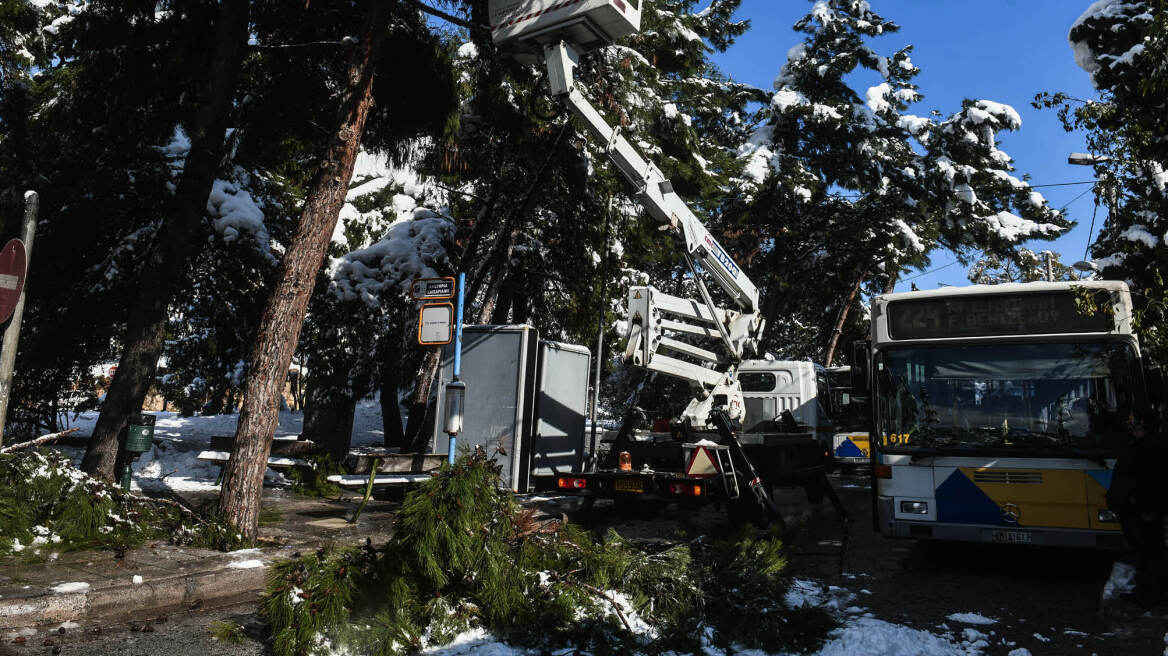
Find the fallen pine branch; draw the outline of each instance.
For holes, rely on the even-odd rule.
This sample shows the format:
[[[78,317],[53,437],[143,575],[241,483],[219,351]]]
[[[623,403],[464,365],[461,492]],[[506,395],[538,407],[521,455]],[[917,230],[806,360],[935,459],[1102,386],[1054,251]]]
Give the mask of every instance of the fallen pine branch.
[[[597,596],[609,602],[617,615],[627,630],[633,632],[630,624],[622,610],[622,606],[613,598],[603,591],[595,587],[585,583],[579,582],[574,582],[570,585],[576,585]]]
[[[30,441],[11,445],[7,447],[0,448],[0,454],[4,454],[32,447],[53,441],[62,437],[78,431],[80,427],[75,427],[61,432],[45,435]]]

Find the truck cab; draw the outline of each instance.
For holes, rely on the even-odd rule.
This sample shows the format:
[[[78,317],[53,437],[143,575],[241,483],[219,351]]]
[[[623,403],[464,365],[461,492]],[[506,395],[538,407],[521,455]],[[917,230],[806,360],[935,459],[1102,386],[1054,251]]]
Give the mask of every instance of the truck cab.
[[[829,411],[830,403],[828,379],[825,368],[809,361],[743,360],[738,375],[745,403],[744,433],[801,432],[814,434],[816,441],[829,449],[833,436],[833,424]],[[783,418],[784,411],[789,411],[797,428],[795,432]]]

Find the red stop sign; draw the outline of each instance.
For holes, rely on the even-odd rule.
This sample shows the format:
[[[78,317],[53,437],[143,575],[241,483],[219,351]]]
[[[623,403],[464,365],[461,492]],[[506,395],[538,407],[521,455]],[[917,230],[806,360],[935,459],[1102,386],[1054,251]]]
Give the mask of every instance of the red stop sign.
[[[25,281],[27,260],[25,246],[20,239],[10,239],[0,251],[0,322],[6,321],[11,317],[21,293]]]

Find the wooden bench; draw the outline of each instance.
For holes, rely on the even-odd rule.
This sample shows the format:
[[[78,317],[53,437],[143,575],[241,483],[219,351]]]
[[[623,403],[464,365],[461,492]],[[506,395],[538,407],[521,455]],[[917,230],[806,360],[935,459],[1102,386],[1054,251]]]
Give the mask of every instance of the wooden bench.
[[[286,470],[294,468],[315,469],[315,463],[303,457],[317,452],[317,447],[312,441],[284,438],[278,438],[273,441],[267,466],[275,470]],[[211,448],[200,452],[196,458],[202,461],[215,463],[221,466],[215,484],[221,484],[223,472],[223,466],[230,458],[230,450],[232,446],[233,436],[212,436],[210,446]]]
[[[359,451],[351,451],[346,458],[344,465],[349,474],[328,476],[328,481],[345,488],[366,488],[362,500],[350,521],[355,522],[367,504],[375,487],[400,487],[422,482],[432,477],[432,472],[440,468],[442,463],[446,461],[446,456],[442,454],[401,454],[382,449],[368,449]]]
[[[298,458],[292,458],[280,456],[270,456],[267,460],[267,466],[273,469],[289,469],[294,467],[315,468],[315,464],[310,461]],[[208,450],[204,450],[198,454],[197,459],[205,461],[217,463],[221,465],[225,464],[230,458],[230,452],[226,451]]]

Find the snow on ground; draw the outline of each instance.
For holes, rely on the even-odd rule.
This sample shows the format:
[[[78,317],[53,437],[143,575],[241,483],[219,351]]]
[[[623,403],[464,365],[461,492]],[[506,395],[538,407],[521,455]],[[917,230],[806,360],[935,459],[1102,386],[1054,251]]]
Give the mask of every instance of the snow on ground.
[[[245,569],[260,568],[264,566],[263,560],[255,559],[248,559],[250,560],[232,561],[226,565],[227,568],[236,569]]]
[[[1130,592],[1134,587],[1135,569],[1133,565],[1116,561],[1113,566],[1109,580],[1105,583],[1102,594],[1102,600],[1106,601],[1118,598],[1119,593]]]
[[[56,594],[62,594],[78,592],[85,592],[89,590],[90,584],[86,582],[69,582],[53,586],[49,589]]]
[[[197,491],[217,491],[218,464],[198,460],[199,451],[208,450],[212,436],[234,436],[239,414],[182,417],[174,412],[151,412],[156,418],[154,436],[155,444],[150,452],[142,454],[133,465],[132,490],[188,492]],[[382,446],[384,434],[381,419],[380,402],[376,399],[364,399],[359,402],[355,414],[352,444],[356,447]],[[282,410],[275,434],[276,439],[295,439],[302,430],[303,413]],[[90,435],[100,413],[93,411],[80,414],[68,427],[78,427],[82,435]],[[83,447],[55,447],[79,464],[84,454]],[[287,479],[270,468],[266,473],[266,481],[275,484],[285,484]]]
[[[958,623],[974,625],[989,625],[997,623],[997,620],[989,618],[977,613],[967,612],[948,614],[947,619]]]

